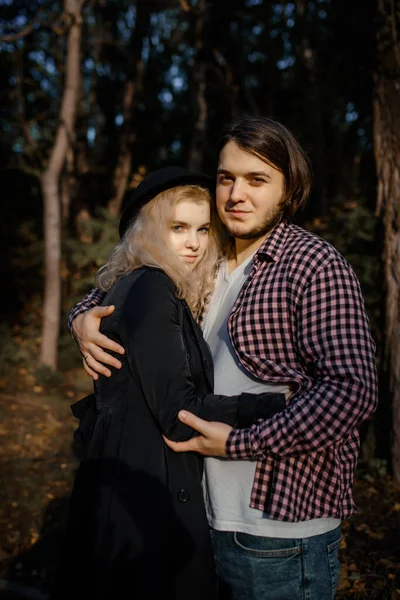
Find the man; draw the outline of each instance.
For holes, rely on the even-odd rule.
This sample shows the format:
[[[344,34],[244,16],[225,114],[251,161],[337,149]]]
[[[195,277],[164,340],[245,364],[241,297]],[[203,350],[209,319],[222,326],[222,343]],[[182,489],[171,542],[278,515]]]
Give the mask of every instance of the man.
[[[216,193],[217,211],[232,240],[230,251],[218,272],[215,289],[204,320],[203,331],[211,349],[215,366],[215,393],[274,391],[286,393],[286,410],[245,430],[235,430],[224,424],[205,422],[186,412],[179,417],[202,434],[186,443],[165,442],[176,451],[197,451],[205,456],[204,493],[222,599],[281,600],[329,600],[335,595],[339,570],[340,521],[355,512],[351,488],[359,451],[359,426],[376,408],[377,390],[373,343],[358,282],[349,264],[329,243],[290,223],[290,218],[306,203],[310,187],[310,171],[305,153],[287,129],[272,119],[241,117],[228,128],[222,140],[218,166]],[[97,373],[112,374],[103,364],[118,367],[118,361],[101,348],[123,353],[123,349],[98,333],[99,318],[112,312],[112,307],[96,308],[86,314],[79,313],[102,300],[96,290],[72,311],[73,330],[85,359],[85,369],[96,379]]]

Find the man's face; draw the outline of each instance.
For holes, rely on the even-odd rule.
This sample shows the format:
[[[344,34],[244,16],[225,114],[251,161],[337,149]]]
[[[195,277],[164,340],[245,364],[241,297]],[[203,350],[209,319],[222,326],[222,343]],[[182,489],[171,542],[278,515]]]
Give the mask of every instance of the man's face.
[[[235,142],[229,141],[222,150],[219,159],[216,193],[216,201],[218,214],[229,232],[237,239],[256,239],[264,236],[278,223],[280,216],[280,209],[279,205],[284,193],[284,177],[282,173],[256,156],[239,148]]]

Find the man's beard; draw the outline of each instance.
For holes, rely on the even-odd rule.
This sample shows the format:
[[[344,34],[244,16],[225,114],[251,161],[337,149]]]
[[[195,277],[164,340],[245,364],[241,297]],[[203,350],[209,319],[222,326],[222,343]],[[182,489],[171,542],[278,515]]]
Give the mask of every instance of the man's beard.
[[[264,217],[263,222],[259,225],[248,231],[243,232],[239,231],[235,231],[235,227],[229,229],[228,231],[230,235],[237,239],[244,240],[248,240],[257,239],[262,237],[269,233],[279,224],[282,219],[283,215],[282,208],[273,213],[267,213]]]

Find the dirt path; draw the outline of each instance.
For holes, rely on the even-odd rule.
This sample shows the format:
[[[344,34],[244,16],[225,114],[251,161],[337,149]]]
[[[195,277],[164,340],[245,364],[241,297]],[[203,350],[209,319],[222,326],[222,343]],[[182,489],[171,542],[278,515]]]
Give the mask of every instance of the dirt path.
[[[25,381],[25,387],[29,387],[29,392],[17,389],[14,393],[0,393],[0,479],[3,483],[0,487],[0,579],[11,580],[16,584],[28,585],[45,591],[52,576],[56,551],[65,515],[74,472],[78,463],[71,442],[76,423],[70,412],[70,404],[87,393],[92,387],[87,378],[77,372],[67,374],[63,379],[63,383],[49,390],[35,384],[31,381]]]

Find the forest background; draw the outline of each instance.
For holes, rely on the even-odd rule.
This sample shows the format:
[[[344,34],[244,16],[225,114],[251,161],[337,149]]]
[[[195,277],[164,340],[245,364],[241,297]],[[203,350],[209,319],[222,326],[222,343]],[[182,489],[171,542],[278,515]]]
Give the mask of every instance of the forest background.
[[[278,118],[296,135],[311,158],[315,185],[308,205],[295,222],[329,240],[351,263],[360,279],[377,349],[380,390],[379,409],[362,429],[362,454],[355,487],[360,513],[344,527],[340,598],[400,598],[400,490],[400,0],[318,0],[312,1],[228,0],[0,0],[0,169],[1,185],[0,254],[1,299],[0,350],[0,476],[0,588],[7,597],[45,597],[52,576],[55,556],[76,461],[70,441],[75,424],[68,405],[92,388],[83,373],[79,353],[65,326],[69,310],[93,285],[95,274],[116,242],[118,217],[130,191],[153,169],[172,164],[215,175],[217,141],[223,125],[242,112]]]

